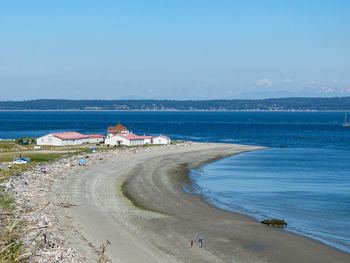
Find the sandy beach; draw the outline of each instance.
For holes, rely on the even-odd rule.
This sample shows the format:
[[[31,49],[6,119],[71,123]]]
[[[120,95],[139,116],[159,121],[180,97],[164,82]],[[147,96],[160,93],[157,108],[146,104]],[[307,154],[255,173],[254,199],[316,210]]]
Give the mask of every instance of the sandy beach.
[[[246,216],[221,210],[208,204],[199,196],[186,193],[181,186],[189,185],[188,170],[219,158],[243,152],[261,149],[260,147],[225,144],[193,143],[146,150],[135,153],[129,151],[122,154],[117,153],[110,159],[101,161],[75,170],[72,174],[63,176],[53,183],[47,200],[54,200],[67,202],[77,205],[66,209],[55,206],[49,206],[47,211],[56,215],[58,224],[67,241],[84,256],[87,262],[96,262],[98,248],[108,240],[111,244],[107,249],[107,256],[114,262],[310,262],[350,262],[350,254],[338,250],[311,239],[266,226]],[[198,247],[198,237],[203,237],[203,248]],[[193,238],[195,246],[191,249],[190,242]]]

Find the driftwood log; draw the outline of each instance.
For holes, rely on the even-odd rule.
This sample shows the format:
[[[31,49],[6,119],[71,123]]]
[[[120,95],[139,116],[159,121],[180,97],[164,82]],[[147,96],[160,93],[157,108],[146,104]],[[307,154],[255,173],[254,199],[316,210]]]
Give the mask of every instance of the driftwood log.
[[[287,226],[287,222],[285,220],[279,219],[267,219],[260,222],[263,224],[265,224],[269,226],[278,227],[283,227]]]

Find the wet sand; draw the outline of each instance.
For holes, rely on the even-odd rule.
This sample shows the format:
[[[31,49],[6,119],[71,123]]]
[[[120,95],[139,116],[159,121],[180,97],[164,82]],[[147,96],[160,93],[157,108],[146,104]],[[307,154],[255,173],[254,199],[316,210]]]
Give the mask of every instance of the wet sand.
[[[59,218],[58,223],[61,224],[68,241],[85,255],[88,262],[96,262],[96,252],[101,244],[109,240],[112,245],[107,247],[107,255],[115,262],[309,262],[350,262],[350,254],[335,249],[314,240],[263,225],[246,216],[221,210],[208,204],[199,196],[186,193],[181,186],[189,184],[188,169],[198,167],[213,160],[242,152],[262,149],[258,147],[227,144],[196,143],[191,145],[187,145],[135,153],[117,154],[113,159],[82,168],[69,177],[63,177],[54,184],[50,198],[58,198],[78,205],[67,209],[52,208]],[[203,248],[198,247],[198,237],[203,237]],[[190,239],[195,240],[195,246],[190,248]]]

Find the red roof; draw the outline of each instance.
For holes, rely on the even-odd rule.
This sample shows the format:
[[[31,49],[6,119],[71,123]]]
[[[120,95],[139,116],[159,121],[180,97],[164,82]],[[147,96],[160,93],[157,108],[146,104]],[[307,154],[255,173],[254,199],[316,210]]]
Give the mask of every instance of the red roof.
[[[75,132],[62,132],[60,133],[52,133],[53,136],[60,139],[64,140],[68,140],[77,139],[87,138],[87,136],[86,135]]]
[[[144,139],[145,136],[139,136],[133,133],[128,133],[130,134],[118,134],[118,136],[131,140],[140,140]]]
[[[86,135],[87,138],[106,138],[106,136],[99,134],[89,134],[91,135]]]
[[[107,132],[110,133],[119,133],[123,131],[127,131],[127,128],[119,123],[115,126],[112,126],[108,127]]]

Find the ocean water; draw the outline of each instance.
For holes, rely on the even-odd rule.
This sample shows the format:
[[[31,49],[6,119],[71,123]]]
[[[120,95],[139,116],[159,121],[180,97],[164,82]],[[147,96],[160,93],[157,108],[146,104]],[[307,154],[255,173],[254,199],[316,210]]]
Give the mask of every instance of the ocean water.
[[[285,219],[288,223],[287,230],[316,239],[350,253],[350,127],[342,127],[344,113],[338,112],[0,112],[0,138],[36,137],[52,132],[73,130],[84,133],[106,133],[107,126],[114,125],[119,121],[137,134],[165,134],[176,140],[189,140],[203,142],[215,142],[236,143],[265,146],[270,149],[240,154],[219,160],[192,171],[190,175],[193,185],[193,192],[202,195],[204,199],[220,208],[249,215],[259,220],[273,217]]]
[[[265,150],[246,153],[223,159],[206,165],[191,172],[191,177],[193,184],[194,192],[203,195],[208,202],[223,209],[249,215],[259,220],[270,218],[276,218],[285,219],[288,224],[286,230],[313,238],[346,251],[350,252],[350,167],[350,152],[345,150],[298,148],[272,148]]]

